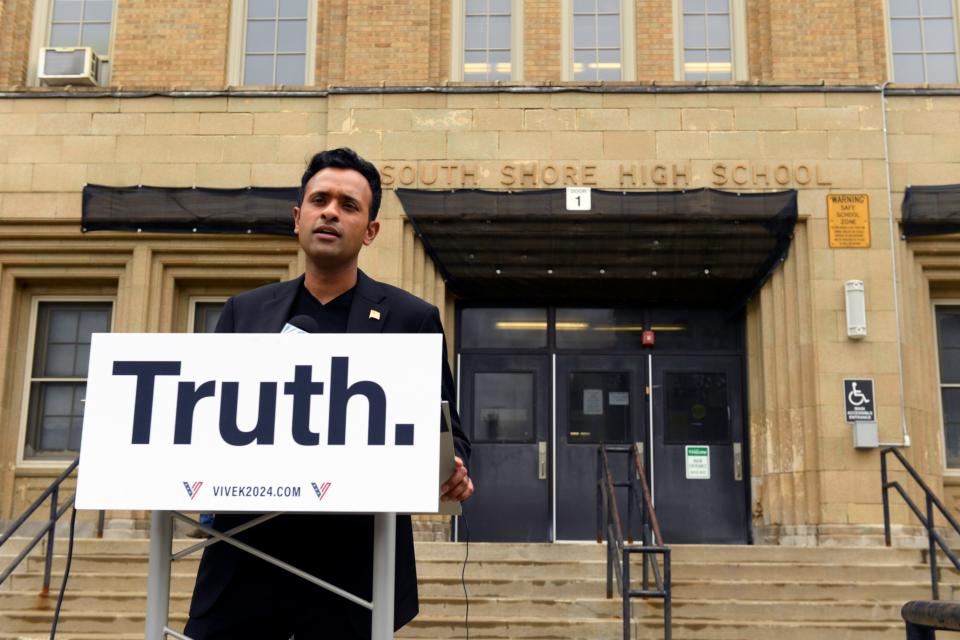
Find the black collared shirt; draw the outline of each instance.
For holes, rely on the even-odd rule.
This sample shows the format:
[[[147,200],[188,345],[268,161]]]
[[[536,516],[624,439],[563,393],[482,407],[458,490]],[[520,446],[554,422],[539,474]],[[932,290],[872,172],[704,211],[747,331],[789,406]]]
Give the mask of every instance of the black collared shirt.
[[[355,286],[327,303],[323,304],[310,293],[302,282],[291,311],[290,318],[300,315],[306,315],[315,319],[319,327],[319,333],[346,333],[349,314],[356,288]]]

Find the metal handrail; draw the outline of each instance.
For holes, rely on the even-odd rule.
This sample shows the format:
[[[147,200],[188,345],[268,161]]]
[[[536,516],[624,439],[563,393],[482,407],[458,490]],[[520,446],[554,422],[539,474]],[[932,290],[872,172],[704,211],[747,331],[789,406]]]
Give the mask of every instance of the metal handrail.
[[[893,447],[887,447],[881,451],[881,472],[885,541],[886,546],[891,546],[891,532],[889,506],[889,491],[892,487],[899,493],[910,509],[923,525],[927,533],[931,581],[932,600],[939,600],[939,581],[937,547],[941,549],[956,569],[960,572],[960,560],[949,547],[947,543],[935,528],[935,507],[958,535],[960,535],[960,525],[899,450]],[[890,453],[894,454],[903,467],[924,492],[926,512],[925,516],[898,481],[888,481],[887,457]]]
[[[614,573],[621,591],[623,610],[623,639],[628,640],[631,636],[631,598],[663,598],[664,638],[670,640],[672,636],[672,607],[670,557],[670,549],[664,545],[646,482],[644,470],[637,446],[601,445],[598,449],[597,472],[597,543],[607,542],[607,597],[612,598]],[[635,503],[641,517],[642,540],[640,545],[626,544],[616,496],[616,488],[626,488],[628,495],[627,526],[628,541],[632,543],[632,514]],[[614,482],[607,452],[628,455],[627,481],[618,483]],[[640,554],[643,560],[642,586],[639,590],[631,589],[630,558],[634,554]],[[656,559],[656,554],[663,557],[663,574]],[[650,580],[651,567],[656,587],[651,587]],[[656,539],[651,540],[651,527]]]
[[[905,623],[907,640],[935,640],[935,630],[960,631],[960,603],[953,602],[927,601],[909,601],[901,608],[901,615]]]
[[[12,538],[13,534],[35,513],[47,498],[51,497],[50,512],[50,517],[42,528],[20,552],[0,575],[0,585],[4,582],[45,536],[47,539],[42,594],[47,595],[49,591],[54,550],[55,532],[57,521],[74,504],[75,494],[66,499],[62,506],[58,507],[59,493],[60,486],[78,466],[79,462],[78,456],[0,536],[0,547]]]
[[[658,521],[653,506],[653,504],[646,478],[645,469],[641,459],[641,455],[638,447],[634,442],[631,446],[634,463],[642,490],[643,502],[646,508],[655,536],[655,541],[661,545],[663,540]]]

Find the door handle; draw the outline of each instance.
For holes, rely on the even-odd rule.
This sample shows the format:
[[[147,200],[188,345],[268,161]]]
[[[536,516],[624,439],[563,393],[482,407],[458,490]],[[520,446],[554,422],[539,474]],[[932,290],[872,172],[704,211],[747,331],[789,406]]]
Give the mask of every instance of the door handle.
[[[547,441],[538,441],[538,480],[547,480]]]
[[[742,443],[738,442],[734,442],[733,445],[734,467],[734,477],[735,481],[742,481],[743,477]]]

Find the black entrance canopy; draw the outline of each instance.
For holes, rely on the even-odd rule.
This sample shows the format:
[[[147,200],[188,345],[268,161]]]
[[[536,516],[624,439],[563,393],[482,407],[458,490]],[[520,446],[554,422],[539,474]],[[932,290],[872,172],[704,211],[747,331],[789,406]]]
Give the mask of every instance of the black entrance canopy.
[[[473,301],[507,303],[649,304],[738,307],[745,303],[786,256],[797,217],[796,191],[740,194],[709,189],[666,192],[628,192],[593,190],[590,211],[567,211],[564,189],[503,192],[476,190],[430,191],[399,189],[397,193],[409,219],[453,293]]]
[[[960,232],[960,184],[955,185],[929,186],[915,186],[907,187],[902,205],[902,233],[905,238],[920,236],[948,234]]]
[[[229,189],[199,188],[169,188],[144,186],[118,187],[87,185],[83,189],[82,226],[83,231],[110,230],[156,232],[249,233],[294,236],[291,208],[297,203],[298,188],[251,188]]]

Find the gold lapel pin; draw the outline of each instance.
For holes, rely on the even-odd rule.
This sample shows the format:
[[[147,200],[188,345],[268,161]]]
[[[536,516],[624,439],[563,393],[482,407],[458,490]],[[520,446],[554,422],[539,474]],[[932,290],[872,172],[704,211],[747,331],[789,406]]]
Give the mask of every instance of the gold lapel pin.
[[[369,313],[369,319],[378,320],[380,320],[381,315],[379,311],[375,309],[371,309]]]

